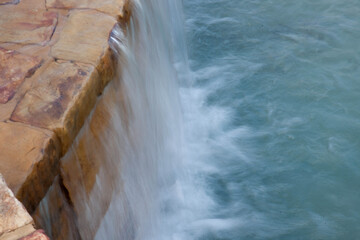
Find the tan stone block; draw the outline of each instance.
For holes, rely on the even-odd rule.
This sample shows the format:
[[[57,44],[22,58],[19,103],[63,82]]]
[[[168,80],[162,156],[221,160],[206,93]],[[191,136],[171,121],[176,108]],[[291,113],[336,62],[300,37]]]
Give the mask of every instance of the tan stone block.
[[[73,10],[60,35],[60,40],[51,48],[51,54],[54,58],[91,64],[94,66],[98,66],[107,49],[109,49],[108,38],[116,22],[115,18],[97,11],[89,10]]]
[[[31,77],[36,70],[40,65],[40,59],[35,57],[28,56],[11,50],[4,49],[0,47],[0,104],[7,103],[15,94],[18,88],[23,82],[27,78]]]
[[[25,236],[35,230],[32,226],[33,220],[24,207],[15,197],[12,191],[8,188],[2,175],[0,173],[0,239],[10,239],[16,230],[19,229],[15,234],[20,237]]]
[[[45,234],[43,230],[38,230],[32,233],[27,236],[20,239],[18,240],[50,240]]]
[[[121,116],[116,115],[116,117],[121,117],[121,121],[127,122],[126,100],[124,98],[125,94],[122,84],[116,81],[112,81],[108,86],[103,94],[99,99],[90,119],[86,123],[66,155],[61,160],[61,174],[65,188],[67,189],[77,217],[77,222],[82,239],[92,239],[98,228],[108,208],[115,189],[114,180],[119,178],[117,165],[116,167],[113,161],[119,161],[118,156],[113,156],[109,157],[109,153],[117,152],[113,148],[118,146],[115,144],[107,144],[103,140],[114,141],[118,140],[113,133],[118,131],[117,126],[113,124],[114,118],[112,114],[121,108]],[[121,186],[121,182],[117,181],[118,186]]]
[[[53,61],[39,77],[37,84],[30,89],[16,107],[12,115],[11,120],[24,123],[43,128],[46,128],[55,131],[61,140],[63,152],[64,154],[75,137],[95,104],[97,96],[101,90],[101,81],[96,69],[90,65],[86,64],[78,64],[67,62],[58,63]]]
[[[76,216],[68,198],[68,194],[61,181],[59,177],[56,177],[53,184],[42,201],[41,202],[32,216],[36,224],[36,226],[44,229],[52,240],[62,239],[67,240],[80,239],[79,234],[77,227]]]
[[[57,23],[57,13],[52,11],[46,11],[43,1],[35,0],[25,0],[16,5],[0,5],[0,42],[9,42],[25,44],[44,44],[50,40]]]
[[[126,0],[104,0],[100,1],[96,0],[47,0],[46,3],[47,8],[52,8],[71,9],[76,8],[91,9],[95,9],[102,12],[112,15],[112,16],[123,17],[126,15],[126,3],[130,1]]]
[[[12,4],[16,4],[19,3],[19,0],[0,0],[0,5]]]
[[[34,232],[35,230],[33,224],[34,223],[30,223],[13,231],[5,233],[4,234],[0,236],[0,240],[18,240],[23,237],[30,233]]]
[[[52,132],[41,129],[36,129],[22,124],[14,123],[6,123],[0,122],[0,170],[10,187],[20,201],[23,202],[28,211],[32,212],[45,194],[59,170],[59,144],[56,137]]]

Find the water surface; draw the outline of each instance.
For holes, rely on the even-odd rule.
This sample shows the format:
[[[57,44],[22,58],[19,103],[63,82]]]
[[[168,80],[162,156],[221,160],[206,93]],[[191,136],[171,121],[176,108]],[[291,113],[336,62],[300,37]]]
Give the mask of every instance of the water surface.
[[[182,202],[171,239],[224,240],[257,239],[360,239],[360,108],[360,67],[360,2],[353,0],[307,0],[297,1],[267,0],[184,0],[184,9],[190,66],[189,82],[181,85],[180,94],[184,117],[184,176],[177,182]]]

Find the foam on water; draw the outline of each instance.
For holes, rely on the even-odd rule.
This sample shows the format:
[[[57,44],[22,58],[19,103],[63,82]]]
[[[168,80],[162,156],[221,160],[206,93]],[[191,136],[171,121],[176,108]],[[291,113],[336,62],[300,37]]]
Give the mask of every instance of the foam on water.
[[[356,104],[360,101],[360,44],[360,2],[353,0],[286,1],[280,0],[134,0],[133,16],[125,35],[120,28],[111,36],[111,44],[118,57],[118,75],[105,91],[104,96],[113,89],[123,89],[116,104],[107,106],[111,112],[111,132],[101,140],[108,152],[103,158],[105,168],[99,171],[96,184],[100,190],[108,185],[114,190],[109,208],[96,235],[96,239],[196,240],[281,239],[357,239],[360,235],[360,193],[359,189],[360,175],[360,112]],[[96,197],[87,209],[90,218],[97,201]],[[109,172],[115,174],[111,181],[107,181]],[[184,38],[186,32],[187,45]]]

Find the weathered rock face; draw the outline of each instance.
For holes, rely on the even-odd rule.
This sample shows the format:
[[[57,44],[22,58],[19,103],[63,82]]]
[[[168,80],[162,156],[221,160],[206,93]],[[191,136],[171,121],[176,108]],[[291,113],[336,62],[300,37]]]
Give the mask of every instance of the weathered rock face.
[[[32,227],[33,221],[31,217],[23,206],[15,197],[11,190],[7,186],[3,177],[0,174],[0,236],[0,240],[7,239],[17,239],[27,235],[31,233],[36,230]]]
[[[116,81],[112,81],[106,89],[104,93],[99,99],[93,112],[67,153],[61,160],[61,177],[56,180],[36,211],[34,219],[43,229],[51,229],[52,233],[52,239],[92,239],[94,236],[108,208],[116,188],[113,183],[115,182],[121,185],[118,174],[119,156],[115,156],[105,159],[104,157],[113,152],[116,145],[107,144],[103,141],[106,139],[114,139],[114,134],[116,126],[112,124],[114,108],[120,108],[122,112],[121,117],[122,121],[126,124],[128,120],[127,104],[125,99],[126,95],[124,92],[121,82]],[[69,231],[70,226],[77,226],[77,229]],[[76,233],[77,231],[79,235],[69,235],[69,232]],[[41,221],[46,218],[47,222]]]
[[[8,42],[26,44],[40,44],[42,45],[49,41],[55,28],[57,21],[57,13],[52,11],[46,11],[46,9],[43,1],[32,0],[20,1],[19,4],[15,5],[10,4],[1,6],[0,23],[0,42]],[[16,3],[16,1],[3,1],[3,4],[10,3]]]
[[[108,46],[108,40],[110,32],[116,23],[116,19],[108,15],[91,10],[73,10],[71,13],[58,42],[52,47],[51,54],[54,58],[59,59],[75,61],[92,64],[97,66],[100,59],[99,56],[102,56]]]
[[[25,79],[31,76],[40,65],[40,60],[37,58],[18,53],[18,52],[1,48],[0,49],[0,104],[6,103],[14,96],[17,89],[22,83]]]
[[[123,17],[124,13],[125,9],[124,11],[126,1],[124,0],[104,0],[100,1],[96,0],[47,0],[46,3],[47,8],[58,8],[65,9],[82,8],[86,8],[95,9],[101,12],[103,12],[114,16],[118,16]]]
[[[53,184],[49,190],[47,194],[37,208],[33,215],[34,220],[39,227],[46,229],[49,236],[52,240],[59,239],[64,239],[69,240],[76,239],[80,239],[78,228],[77,219],[66,189],[62,184],[61,178],[56,177]]]
[[[80,129],[95,103],[99,92],[101,81],[97,70],[92,66],[87,64],[64,62],[60,63],[52,62],[40,77],[32,89],[29,90],[18,104],[11,118],[13,121],[25,123],[30,125],[48,129],[55,131],[62,141],[62,151],[66,151],[70,143],[75,137],[77,133]]]
[[[111,119],[110,107],[116,105],[115,102],[118,98],[115,90],[112,83],[111,88],[107,90],[98,103],[95,110],[92,115],[90,120],[79,135],[76,141],[69,152],[64,157],[61,162],[61,174],[64,186],[68,189],[70,199],[73,204],[76,215],[80,233],[83,239],[90,239],[95,235],[100,223],[108,208],[114,192],[113,180],[117,178],[117,166],[113,165],[110,161],[104,159],[107,152],[114,152],[110,148],[114,146],[104,145],[103,140],[115,132],[110,123]],[[115,161],[119,160],[114,155]]]
[[[18,240],[51,240],[44,234],[46,233],[42,230],[38,230],[34,232]]]
[[[41,129],[37,129],[17,123],[4,123],[0,122],[0,161],[0,168],[4,177],[15,194],[24,204],[31,213],[45,194],[59,170],[59,152],[60,154],[59,144],[54,133]]]
[[[41,208],[39,204],[44,197],[51,200],[48,219],[58,219],[51,222],[53,226],[51,234],[55,239],[87,239],[92,237],[108,207],[112,194],[98,196],[98,203],[93,202],[85,206],[93,209],[89,212],[80,201],[88,201],[99,188],[103,188],[105,193],[110,193],[111,186],[100,186],[95,182],[100,173],[112,178],[111,167],[107,173],[102,172],[101,155],[107,148],[99,148],[104,133],[108,134],[111,129],[107,129],[108,111],[103,100],[99,102],[86,128],[79,133],[107,84],[114,78],[115,59],[109,46],[108,39],[113,27],[120,22],[122,26],[129,18],[129,0],[22,0],[0,0],[0,156],[0,170],[15,195],[24,205],[29,212],[37,216]],[[46,239],[39,231],[23,239]],[[86,226],[90,214],[95,214],[96,218],[92,226]],[[36,222],[42,226],[47,224],[40,218],[36,218]],[[70,147],[77,136],[77,141],[69,152]],[[109,96],[116,96],[114,92]]]
[[[20,0],[0,0],[0,5],[11,4],[15,4],[19,3]]]

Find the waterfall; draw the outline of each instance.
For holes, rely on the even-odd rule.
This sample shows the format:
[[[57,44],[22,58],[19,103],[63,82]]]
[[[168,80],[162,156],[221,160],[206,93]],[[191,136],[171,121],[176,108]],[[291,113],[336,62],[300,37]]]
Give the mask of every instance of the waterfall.
[[[119,177],[114,184],[122,185],[113,197],[109,208],[95,239],[155,239],[162,225],[161,214],[170,210],[171,206],[166,203],[172,188],[176,185],[176,178],[181,156],[181,114],[178,96],[178,89],[177,74],[174,67],[175,62],[186,58],[185,44],[179,40],[178,34],[182,31],[181,16],[181,2],[170,0],[133,1],[132,12],[132,19],[124,32],[120,27],[115,29],[110,40],[113,49],[118,59],[118,75],[112,85],[121,85],[122,95],[118,101],[112,106],[108,106],[111,114],[111,128],[116,130],[103,138],[104,145],[115,144],[114,148],[106,152],[104,160],[113,161],[112,165],[119,170]]]
[[[179,99],[179,80],[187,71],[187,56],[183,30],[182,2],[171,0],[132,0],[131,5],[132,17],[126,26],[120,24],[114,28],[109,41],[114,54],[116,75],[99,98],[95,107],[69,150],[61,160],[61,172],[39,206],[34,216],[38,225],[43,228],[52,239],[148,239],[160,239],[161,232],[169,232],[172,227],[165,216],[174,215],[179,204],[173,199],[182,199],[177,186],[177,177],[180,173],[182,153],[182,117]]]

